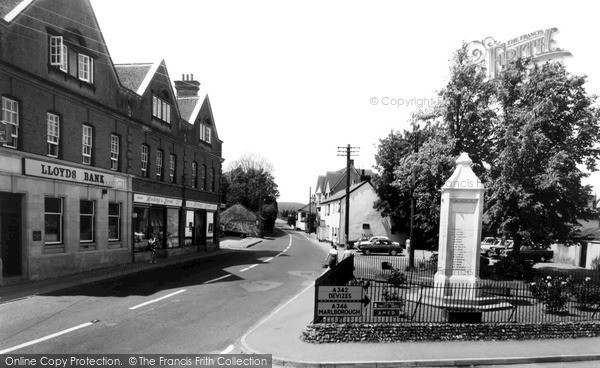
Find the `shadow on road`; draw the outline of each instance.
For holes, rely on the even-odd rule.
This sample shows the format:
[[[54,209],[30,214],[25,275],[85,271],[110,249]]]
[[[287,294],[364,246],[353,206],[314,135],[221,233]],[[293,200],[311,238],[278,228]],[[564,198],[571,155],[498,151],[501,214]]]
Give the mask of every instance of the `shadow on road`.
[[[180,288],[198,285],[214,280],[212,283],[229,282],[243,279],[224,270],[229,267],[262,263],[259,259],[273,257],[281,252],[277,251],[253,251],[236,250],[210,257],[166,265],[162,267],[146,270],[135,274],[108,279],[92,283],[51,292],[43,295],[52,296],[68,296],[79,295],[101,297],[124,297],[135,295],[148,296],[165,289]],[[279,257],[288,257],[284,253]]]

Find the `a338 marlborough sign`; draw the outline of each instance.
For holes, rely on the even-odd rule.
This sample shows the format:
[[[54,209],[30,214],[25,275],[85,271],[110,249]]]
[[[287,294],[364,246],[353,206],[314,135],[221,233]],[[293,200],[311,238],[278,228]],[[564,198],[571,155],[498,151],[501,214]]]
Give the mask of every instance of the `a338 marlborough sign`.
[[[23,167],[25,175],[40,177],[51,179],[60,180],[84,184],[88,184],[119,189],[127,189],[127,179],[123,177],[119,177],[114,175],[101,172],[63,165],[56,164],[32,159],[24,158],[24,162]]]

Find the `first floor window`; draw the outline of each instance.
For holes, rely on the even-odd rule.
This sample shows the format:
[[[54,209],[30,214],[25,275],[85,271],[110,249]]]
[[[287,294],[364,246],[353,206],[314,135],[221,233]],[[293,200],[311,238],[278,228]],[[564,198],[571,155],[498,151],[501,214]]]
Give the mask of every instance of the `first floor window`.
[[[111,135],[111,170],[118,170],[119,164],[119,137],[115,134]]]
[[[82,136],[82,163],[87,165],[91,165],[92,161],[92,137],[93,131],[92,127],[87,125],[83,125]]]
[[[95,216],[94,205],[94,201],[82,200],[80,202],[80,242],[94,242],[94,224]]]
[[[216,189],[216,180],[215,169],[213,168],[211,168],[211,190],[213,193]]]
[[[207,167],[204,163],[202,166],[202,173],[201,171],[202,179],[202,185],[201,189],[204,190],[208,189],[207,188]]]
[[[170,155],[170,159],[169,174],[171,184],[176,182],[176,156],[174,155]]]
[[[6,125],[7,132],[6,139],[6,143],[4,143],[4,146],[17,149],[18,143],[19,120],[18,109],[18,102],[14,100],[4,97],[2,97],[2,120]]]
[[[148,177],[148,163],[149,155],[148,157],[149,151],[149,147],[146,145],[142,145],[141,150],[141,166],[142,176],[144,177]]]
[[[120,240],[120,203],[109,203],[109,216],[108,221],[109,241],[116,241]]]
[[[161,150],[157,150],[156,165],[156,176],[157,180],[162,180],[163,176],[163,153]]]
[[[58,157],[59,153],[60,129],[60,121],[59,116],[51,113],[47,113],[47,155],[51,157]]]
[[[191,166],[192,172],[192,182],[191,184],[193,188],[197,188],[197,162],[192,162]]]
[[[62,243],[63,206],[63,202],[62,198],[45,197],[45,206],[44,210],[45,214],[45,244],[49,245]]]

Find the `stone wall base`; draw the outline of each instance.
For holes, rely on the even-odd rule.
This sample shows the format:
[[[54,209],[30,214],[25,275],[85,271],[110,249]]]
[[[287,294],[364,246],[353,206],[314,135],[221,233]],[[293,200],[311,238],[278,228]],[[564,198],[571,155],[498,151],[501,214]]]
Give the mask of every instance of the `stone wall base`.
[[[366,342],[380,343],[385,342],[430,341],[520,340],[535,339],[594,337],[600,336],[600,321],[546,323],[538,324],[501,323],[489,324],[467,324],[433,323],[429,324],[389,323],[374,324],[346,323],[337,324],[331,323],[311,324],[306,327],[301,336],[302,341],[313,343]]]

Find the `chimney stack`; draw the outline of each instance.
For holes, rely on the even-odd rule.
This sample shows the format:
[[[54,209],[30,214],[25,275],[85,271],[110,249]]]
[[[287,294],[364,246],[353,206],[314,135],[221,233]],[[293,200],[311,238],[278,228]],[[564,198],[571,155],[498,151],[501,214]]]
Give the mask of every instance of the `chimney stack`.
[[[173,82],[175,83],[175,88],[177,92],[177,97],[194,97],[198,96],[199,89],[200,83],[193,79],[193,74],[182,74],[182,80]]]

